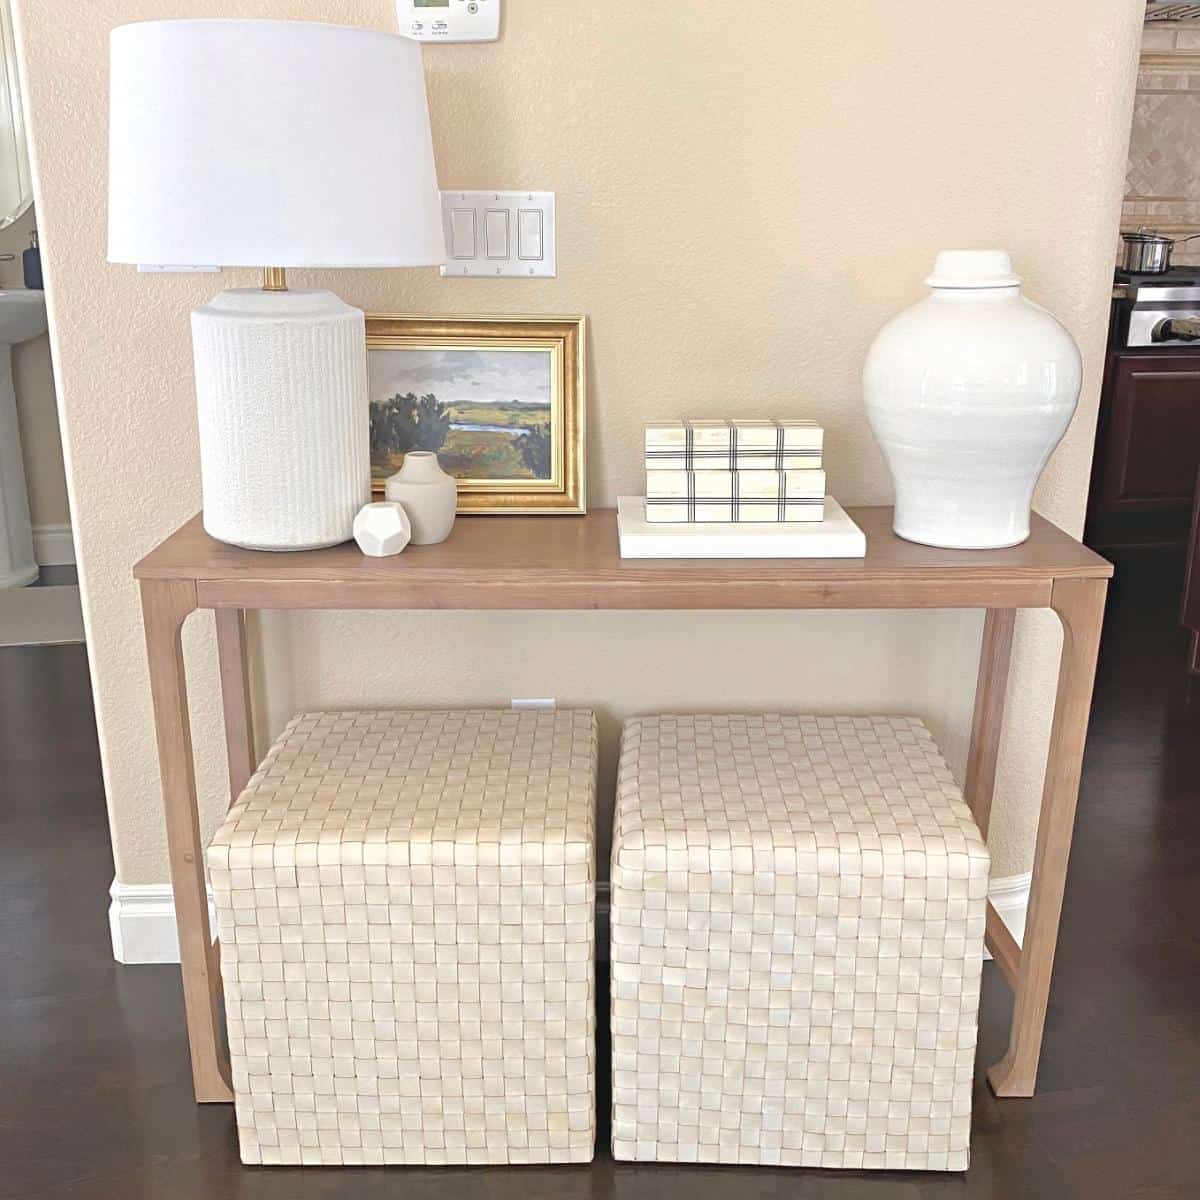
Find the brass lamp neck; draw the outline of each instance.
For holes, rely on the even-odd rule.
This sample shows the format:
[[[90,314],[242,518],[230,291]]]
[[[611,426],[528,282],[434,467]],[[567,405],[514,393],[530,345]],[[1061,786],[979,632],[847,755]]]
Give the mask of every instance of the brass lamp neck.
[[[264,267],[263,291],[278,292],[288,290],[285,269],[280,267]]]

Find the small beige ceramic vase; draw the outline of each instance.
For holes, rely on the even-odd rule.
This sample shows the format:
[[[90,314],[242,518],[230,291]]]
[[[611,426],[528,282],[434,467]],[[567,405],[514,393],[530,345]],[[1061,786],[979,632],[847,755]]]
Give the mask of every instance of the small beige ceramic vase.
[[[386,481],[386,499],[401,503],[412,525],[412,545],[426,545],[440,543],[447,538],[453,526],[457,509],[457,487],[454,478],[444,472],[435,453],[427,451],[411,451],[406,453],[401,470]]]

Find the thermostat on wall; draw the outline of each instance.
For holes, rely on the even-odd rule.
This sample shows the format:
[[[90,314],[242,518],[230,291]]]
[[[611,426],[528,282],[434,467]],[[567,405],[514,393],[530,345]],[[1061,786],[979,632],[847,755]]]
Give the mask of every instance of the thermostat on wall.
[[[499,36],[501,0],[396,0],[400,34],[424,42],[472,42],[495,41]]]

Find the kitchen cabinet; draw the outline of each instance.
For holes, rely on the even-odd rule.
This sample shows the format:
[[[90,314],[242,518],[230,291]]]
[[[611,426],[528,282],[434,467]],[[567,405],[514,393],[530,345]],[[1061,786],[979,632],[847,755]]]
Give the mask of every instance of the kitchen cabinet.
[[[1109,354],[1101,402],[1085,541],[1095,548],[1126,546],[1183,546],[1187,544],[1200,454],[1200,353],[1169,351]]]
[[[1185,588],[1180,621],[1191,634],[1188,662],[1189,673],[1200,676],[1200,473],[1198,473],[1185,574]]]

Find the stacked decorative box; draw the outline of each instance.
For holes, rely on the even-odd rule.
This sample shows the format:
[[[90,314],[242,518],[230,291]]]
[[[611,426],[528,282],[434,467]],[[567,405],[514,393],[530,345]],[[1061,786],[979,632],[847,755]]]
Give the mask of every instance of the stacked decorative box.
[[[822,522],[825,508],[825,474],[822,468],[823,429],[813,420],[686,420],[648,424],[645,434],[646,483],[645,520],[653,524],[706,523],[769,523]]]

